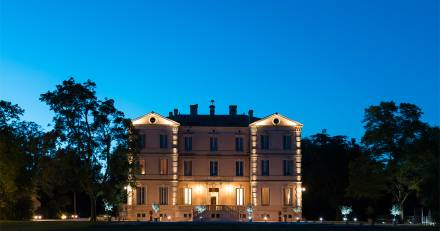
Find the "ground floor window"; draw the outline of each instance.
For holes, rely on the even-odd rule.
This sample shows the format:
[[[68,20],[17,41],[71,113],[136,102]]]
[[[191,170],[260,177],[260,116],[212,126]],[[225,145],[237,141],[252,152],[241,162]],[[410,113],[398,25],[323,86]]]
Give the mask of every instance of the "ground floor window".
[[[237,188],[236,191],[236,205],[243,206],[244,204],[244,189],[242,188]]]
[[[270,191],[268,187],[266,187],[261,189],[261,205],[266,206],[270,204]]]
[[[136,196],[137,204],[140,205],[145,204],[145,187],[137,187],[136,190]]]
[[[167,205],[168,203],[168,188],[166,187],[160,187],[159,190],[159,204],[163,205]]]
[[[284,204],[287,205],[293,205],[293,188],[289,187],[284,189]]]
[[[184,204],[187,205],[191,205],[192,203],[192,188],[184,188]]]

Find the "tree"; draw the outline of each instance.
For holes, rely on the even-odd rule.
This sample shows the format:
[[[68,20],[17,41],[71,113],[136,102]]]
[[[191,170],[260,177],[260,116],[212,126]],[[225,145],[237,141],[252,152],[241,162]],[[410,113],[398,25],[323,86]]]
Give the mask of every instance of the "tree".
[[[398,105],[392,102],[382,102],[377,106],[371,106],[365,110],[364,126],[365,133],[361,140],[369,150],[372,158],[376,161],[383,163],[384,167],[384,176],[387,176],[387,182],[394,201],[400,205],[401,217],[403,220],[403,206],[410,193],[418,188],[421,182],[421,177],[414,162],[410,161],[413,157],[415,153],[409,151],[414,142],[421,137],[423,130],[426,126],[420,119],[422,112],[416,105],[405,103]]]
[[[96,203],[98,197],[103,197],[113,203],[117,202],[115,195],[121,192],[124,185],[133,184],[134,180],[134,172],[137,156],[137,151],[134,136],[134,130],[129,119],[125,118],[123,113],[115,108],[113,99],[107,99],[99,100],[96,96],[95,83],[89,80],[81,84],[71,78],[56,86],[55,90],[41,95],[40,100],[46,103],[55,114],[53,132],[57,134],[57,149],[75,153],[79,160],[78,180],[82,188],[89,196],[92,222],[96,220]]]
[[[32,197],[34,194],[34,179],[36,163],[41,154],[43,149],[42,140],[42,133],[39,126],[31,122],[21,121],[20,117],[25,111],[18,106],[6,101],[0,100],[0,219],[27,219],[31,217],[33,209]]]
[[[344,136],[331,136],[325,132],[322,132],[311,136],[311,137],[303,139],[302,146],[302,150],[303,156],[302,160],[303,172],[303,181],[306,188],[307,186],[307,192],[303,194],[303,202],[304,206],[303,210],[304,216],[317,218],[322,216],[328,219],[336,219],[339,215],[339,207],[347,202],[345,192],[348,185],[348,170],[350,161],[360,155],[360,147],[353,140],[349,140]]]

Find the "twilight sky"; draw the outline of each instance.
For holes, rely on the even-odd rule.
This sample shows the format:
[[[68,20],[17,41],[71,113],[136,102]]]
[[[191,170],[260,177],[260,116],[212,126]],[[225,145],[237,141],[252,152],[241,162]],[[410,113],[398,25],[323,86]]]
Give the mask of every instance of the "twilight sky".
[[[0,98],[18,104],[26,110],[24,118],[38,123],[44,127],[51,122],[52,115],[48,107],[38,100],[40,94],[54,89],[55,85],[71,76],[82,82],[89,78],[97,83],[98,96],[114,98],[118,107],[131,119],[153,110],[165,115],[175,107],[187,114],[190,104],[198,103],[200,113],[208,113],[209,100],[215,99],[217,113],[227,113],[229,104],[237,104],[239,113],[254,109],[256,117],[278,112],[305,124],[304,135],[311,135],[326,128],[331,135],[341,134],[359,138],[363,134],[362,120],[365,107],[384,101],[409,102],[419,105],[424,112],[423,120],[436,125],[440,125],[439,34],[439,2],[435,0],[383,0],[317,1],[312,0],[268,1],[147,1],[135,0],[123,1],[85,0],[41,1],[0,0]]]

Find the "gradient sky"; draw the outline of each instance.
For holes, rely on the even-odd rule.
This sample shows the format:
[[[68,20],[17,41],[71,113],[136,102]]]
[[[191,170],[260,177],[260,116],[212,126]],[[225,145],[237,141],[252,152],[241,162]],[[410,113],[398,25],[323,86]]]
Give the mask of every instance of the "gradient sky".
[[[45,127],[51,120],[52,115],[47,106],[38,100],[40,94],[54,89],[55,85],[72,75],[81,82],[89,78],[97,83],[98,96],[114,98],[119,108],[131,119],[153,110],[165,115],[175,107],[187,114],[190,104],[198,103],[200,113],[208,113],[209,100],[215,99],[218,113],[227,113],[229,104],[237,104],[240,113],[252,108],[261,117],[278,112],[305,124],[304,135],[312,135],[325,127],[330,134],[342,134],[358,138],[363,134],[362,120],[365,107],[384,101],[409,102],[419,105],[424,112],[423,120],[436,125],[440,125],[439,36],[439,3],[435,0],[405,0],[289,1],[126,1],[79,1],[34,1],[0,0],[0,99],[11,101],[18,104],[26,110],[24,118],[38,123]]]

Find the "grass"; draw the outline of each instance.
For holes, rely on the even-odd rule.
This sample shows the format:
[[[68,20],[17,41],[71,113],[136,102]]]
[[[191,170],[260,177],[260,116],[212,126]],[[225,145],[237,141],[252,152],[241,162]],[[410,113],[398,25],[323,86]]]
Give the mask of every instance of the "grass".
[[[136,222],[114,223],[108,223],[100,222],[96,223],[84,222],[62,221],[45,221],[35,222],[27,221],[5,222],[0,222],[0,231],[51,231],[56,230],[79,231],[115,231],[119,230],[124,231],[138,231],[142,230],[153,231],[166,231],[170,230],[189,231],[231,231],[235,230],[244,231],[286,231],[284,230],[295,231],[361,231],[365,230],[378,231],[430,231],[438,230],[438,227],[414,226],[406,226],[378,225],[374,226],[364,225],[345,225],[307,224],[297,223],[293,224],[273,223],[254,223],[250,224],[246,223],[148,223]]]

